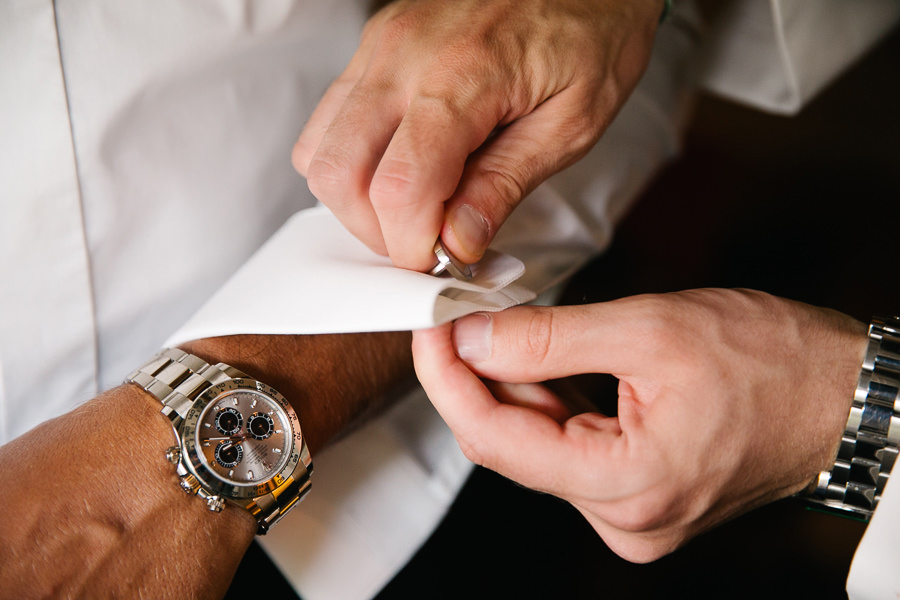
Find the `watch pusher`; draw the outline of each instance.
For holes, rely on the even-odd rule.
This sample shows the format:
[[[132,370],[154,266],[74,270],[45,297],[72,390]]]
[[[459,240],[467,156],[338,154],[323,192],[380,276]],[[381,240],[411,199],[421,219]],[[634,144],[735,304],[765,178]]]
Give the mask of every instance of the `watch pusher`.
[[[179,462],[181,454],[180,449],[174,447],[167,449],[166,456],[171,462],[173,456],[177,465],[176,471],[179,477],[179,486],[186,494],[195,495],[205,500],[208,508],[214,512],[221,512],[224,508],[226,503],[224,498],[208,492],[202,486],[199,480],[192,474]]]
[[[176,465],[180,462],[181,458],[181,449],[177,446],[172,446],[167,449],[165,454],[167,461],[171,463]]]

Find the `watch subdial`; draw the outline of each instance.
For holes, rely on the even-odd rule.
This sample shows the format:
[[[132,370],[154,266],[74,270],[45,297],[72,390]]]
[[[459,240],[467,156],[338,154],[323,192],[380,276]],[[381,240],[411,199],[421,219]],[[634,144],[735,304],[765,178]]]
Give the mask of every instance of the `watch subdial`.
[[[229,407],[223,409],[216,415],[215,424],[219,432],[226,435],[235,435],[240,431],[243,419],[241,413],[234,408]]]
[[[243,457],[243,451],[242,446],[230,440],[226,440],[218,443],[215,452],[215,458],[218,464],[226,468],[232,468],[238,465],[241,461]]]
[[[269,438],[272,434],[274,430],[274,424],[272,418],[266,413],[257,412],[250,416],[247,423],[247,430],[251,437],[258,440],[263,440]]]

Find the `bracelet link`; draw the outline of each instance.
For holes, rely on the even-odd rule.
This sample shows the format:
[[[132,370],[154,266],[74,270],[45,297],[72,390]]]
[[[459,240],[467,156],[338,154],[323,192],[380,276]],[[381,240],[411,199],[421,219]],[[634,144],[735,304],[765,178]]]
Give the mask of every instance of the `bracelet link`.
[[[836,461],[830,470],[821,472],[815,482],[805,493],[807,501],[868,521],[871,516],[890,477],[890,473],[896,461],[900,445],[900,317],[874,317],[869,328],[869,342]]]

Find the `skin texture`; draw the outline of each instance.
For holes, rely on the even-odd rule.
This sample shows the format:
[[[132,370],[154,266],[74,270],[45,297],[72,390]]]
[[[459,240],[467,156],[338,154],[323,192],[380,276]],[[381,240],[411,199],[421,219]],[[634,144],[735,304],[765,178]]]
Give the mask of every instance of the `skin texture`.
[[[513,207],[539,182],[583,156],[601,134],[638,81],[646,65],[663,0],[623,3],[610,0],[461,0],[457,2],[397,0],[380,11],[366,27],[358,52],[325,96],[298,140],[292,159],[316,195],[374,250],[389,254],[399,266],[425,271],[433,265],[432,245],[440,233],[451,251],[467,263],[476,261]],[[174,470],[162,457],[175,438],[155,399],[131,385],[106,392],[78,409],[42,425],[0,448],[0,480],[4,481],[4,510],[0,512],[0,590],[16,590],[17,597],[80,597],[213,598],[222,596],[256,528],[248,514],[232,508],[212,515],[199,500],[181,493]],[[386,392],[411,370],[408,334],[362,336],[244,336],[203,340],[184,347],[208,361],[228,363],[280,390],[296,406],[312,453],[382,405]]]
[[[256,530],[256,523],[247,512],[229,505],[220,514],[208,511],[203,501],[180,491],[174,466],[165,460],[165,450],[175,442],[172,430],[157,400],[133,384],[112,389],[71,412],[47,422],[0,448],[0,480],[4,481],[4,510],[0,512],[0,527],[4,542],[0,547],[0,590],[15,590],[18,598],[222,598]],[[209,361],[226,362],[275,387],[290,400],[298,413],[313,459],[321,447],[381,405],[391,389],[410,375],[409,334],[361,334],[322,336],[232,336],[194,342],[182,347]]]
[[[578,160],[594,145],[632,91],[646,68],[663,1],[619,2],[608,0],[397,0],[378,12],[365,27],[359,48],[341,76],[329,88],[299,137],[293,152],[293,165],[307,178],[310,189],[350,231],[376,252],[389,255],[397,266],[422,271],[434,266],[433,246],[439,234],[450,252],[465,263],[477,262],[508,215],[528,193],[549,176]]]
[[[661,295],[638,296],[595,305],[549,308],[522,307],[491,315],[468,316],[452,326],[414,332],[413,352],[419,379],[469,458],[524,485],[559,496],[577,508],[616,554],[635,562],[650,562],[676,549],[701,532],[746,511],[803,489],[818,472],[829,467],[837,452],[867,342],[865,325],[845,315],[752,291],[708,289]],[[580,373],[611,373],[620,380],[617,417],[592,412],[578,413],[537,382]]]

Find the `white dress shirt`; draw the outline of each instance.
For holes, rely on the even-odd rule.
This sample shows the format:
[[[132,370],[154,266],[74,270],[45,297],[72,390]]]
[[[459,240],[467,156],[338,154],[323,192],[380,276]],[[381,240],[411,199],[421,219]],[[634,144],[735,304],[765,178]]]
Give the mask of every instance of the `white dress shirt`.
[[[172,336],[292,214],[316,202],[288,161],[296,135],[330,81],[342,70],[356,48],[368,3],[363,0],[222,0],[218,2],[83,0],[8,0],[0,4],[0,441],[4,442],[114,386]],[[308,599],[372,597],[422,543],[449,505],[469,468],[430,406],[421,397],[407,399],[386,415],[317,457],[313,494],[265,539],[265,547],[296,588]],[[661,28],[649,73],[600,143],[585,159],[536,190],[501,231],[494,246],[519,258],[528,266],[521,283],[537,292],[560,281],[609,242],[613,225],[664,162],[677,154],[680,131],[688,117],[690,63],[696,51],[689,8],[684,21]],[[791,111],[822,84],[796,85],[805,71],[789,51],[763,58],[791,76],[767,80],[763,104],[784,97]],[[751,2],[755,8],[734,23],[769,22],[775,32],[792,31],[772,15],[799,14],[812,2]],[[724,93],[731,89],[725,69],[717,63],[708,68],[710,86]],[[884,17],[874,26],[858,28],[869,45],[883,29]],[[723,53],[740,38],[712,37]],[[221,333],[253,333],[236,329],[222,321]],[[298,257],[283,257],[285,269]],[[748,72],[771,72],[754,65]]]

